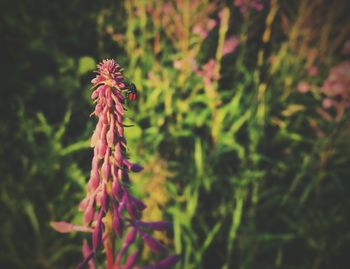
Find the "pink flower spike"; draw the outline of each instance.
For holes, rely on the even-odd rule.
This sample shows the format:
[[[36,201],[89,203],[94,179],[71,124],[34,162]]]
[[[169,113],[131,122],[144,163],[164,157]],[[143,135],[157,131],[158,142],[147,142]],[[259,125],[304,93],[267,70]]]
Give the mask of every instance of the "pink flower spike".
[[[92,232],[93,230],[92,228],[84,226],[75,225],[67,222],[61,221],[57,222],[50,222],[50,226],[57,231],[61,233],[79,232]]]
[[[58,231],[65,233],[75,231],[91,232],[91,246],[84,240],[83,245],[83,252],[84,260],[78,265],[77,269],[95,269],[93,258],[96,254],[100,263],[100,251],[106,255],[106,260],[102,266],[111,269],[141,269],[135,265],[140,252],[135,252],[130,255],[129,249],[139,235],[153,252],[165,252],[165,247],[149,234],[145,233],[140,229],[164,231],[169,226],[167,222],[140,222],[141,212],[147,206],[139,199],[132,196],[132,191],[129,173],[142,171],[143,167],[128,160],[128,148],[124,130],[127,126],[124,122],[125,106],[129,104],[124,98],[133,99],[130,94],[136,94],[132,88],[132,84],[123,77],[122,69],[116,61],[108,59],[98,64],[97,76],[92,80],[93,84],[91,97],[96,108],[91,115],[97,116],[98,122],[91,138],[91,146],[94,150],[91,165],[90,176],[88,180],[86,197],[80,203],[80,209],[83,213],[85,227],[71,224],[66,222],[52,222],[51,226]],[[204,31],[208,31],[215,25],[215,21],[210,20],[207,25],[201,25]],[[185,61],[187,67],[191,67],[194,59],[187,57]],[[115,248],[121,246],[117,253]],[[127,229],[126,236],[123,231]]]

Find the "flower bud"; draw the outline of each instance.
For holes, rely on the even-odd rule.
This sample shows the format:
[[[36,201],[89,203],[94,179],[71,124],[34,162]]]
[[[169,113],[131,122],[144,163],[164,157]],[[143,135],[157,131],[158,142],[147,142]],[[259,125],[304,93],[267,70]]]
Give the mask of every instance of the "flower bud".
[[[133,163],[129,162],[127,159],[123,159],[123,163],[130,171],[134,172],[138,172],[143,170],[143,167],[140,165]]]
[[[146,233],[139,230],[141,237],[145,243],[150,249],[152,252],[157,253],[162,253],[166,252],[166,250],[164,246],[157,240],[150,235]]]
[[[127,259],[124,266],[124,269],[132,269],[136,263],[138,257],[140,252],[138,251],[136,251],[130,255]]]
[[[118,210],[116,207],[113,207],[113,220],[112,222],[113,228],[117,235],[120,237],[122,236],[123,226],[123,224],[121,220],[119,215]]]
[[[102,233],[103,225],[102,220],[103,214],[103,210],[101,209],[99,213],[97,218],[97,222],[95,227],[93,231],[92,238],[93,246],[93,250],[96,251],[96,249],[100,246],[102,239]]]

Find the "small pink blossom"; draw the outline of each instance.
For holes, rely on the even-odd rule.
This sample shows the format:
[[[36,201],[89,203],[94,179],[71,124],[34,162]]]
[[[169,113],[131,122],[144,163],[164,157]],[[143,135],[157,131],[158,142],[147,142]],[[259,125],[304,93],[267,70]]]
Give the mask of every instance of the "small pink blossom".
[[[111,59],[106,59],[108,60],[103,60],[102,63],[98,64],[98,69],[96,78],[94,78],[91,82],[95,85],[103,84],[114,87],[116,86],[120,88],[124,87],[123,81],[124,79],[122,75],[122,69],[117,62]],[[101,88],[100,92],[102,97],[104,92]]]
[[[323,107],[327,109],[334,107],[336,114],[336,119],[340,119],[343,115],[345,111],[350,105],[349,99],[350,91],[350,61],[344,61],[339,64],[333,67],[330,71],[328,78],[323,82],[322,90],[326,97],[323,102]]]
[[[251,8],[257,11],[261,11],[264,7],[262,2],[259,0],[234,0],[234,2],[235,6],[239,8],[240,12],[243,14],[247,13],[247,11]]]
[[[324,100],[323,98],[322,104],[323,108],[328,109],[332,107],[336,104],[336,102],[330,98],[325,98]]]
[[[311,88],[309,83],[304,81],[302,81],[298,83],[297,88],[300,93],[306,93],[310,91],[310,87]]]
[[[312,77],[316,76],[318,73],[318,69],[315,65],[311,65],[308,69],[308,75]]]
[[[343,48],[342,51],[343,54],[348,55],[350,54],[350,39],[345,42],[347,43],[345,43]]]
[[[203,21],[199,22],[194,26],[193,31],[193,32],[197,34],[203,38],[206,38],[211,30],[216,26],[217,22],[213,19],[208,18],[207,21]]]
[[[232,53],[235,51],[239,44],[239,40],[236,36],[232,36],[228,38],[224,41],[222,52],[222,56]]]
[[[202,77],[206,86],[210,86],[212,83],[214,81],[218,79],[216,75],[215,74],[215,70],[217,63],[214,59],[210,59],[202,68],[201,70],[197,70],[196,73],[198,76]]]
[[[341,63],[332,68],[328,77],[324,83],[323,86],[323,92],[330,96],[340,96],[344,98],[348,98],[348,96],[350,89],[350,61],[345,61]]]
[[[180,70],[186,68],[186,65],[190,67],[192,71],[198,70],[197,69],[197,63],[195,59],[191,57],[189,57],[179,60],[175,60],[173,63],[173,67],[178,70]]]

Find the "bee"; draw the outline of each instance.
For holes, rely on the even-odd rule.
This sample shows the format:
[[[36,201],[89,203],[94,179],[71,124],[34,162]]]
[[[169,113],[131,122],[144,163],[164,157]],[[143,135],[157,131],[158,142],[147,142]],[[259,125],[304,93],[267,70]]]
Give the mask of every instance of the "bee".
[[[131,101],[135,101],[137,98],[137,89],[135,84],[130,81],[126,79],[122,82],[125,84],[125,88],[124,89],[126,92],[126,97]]]

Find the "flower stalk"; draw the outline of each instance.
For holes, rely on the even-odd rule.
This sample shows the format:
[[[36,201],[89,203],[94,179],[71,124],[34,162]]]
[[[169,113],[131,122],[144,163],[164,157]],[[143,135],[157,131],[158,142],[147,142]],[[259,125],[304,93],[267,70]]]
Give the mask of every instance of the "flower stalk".
[[[141,172],[143,167],[138,164],[130,162],[127,157],[127,143],[124,133],[124,126],[123,121],[124,117],[126,100],[128,93],[128,85],[125,81],[120,65],[115,60],[103,60],[98,66],[97,75],[92,81],[94,91],[91,96],[95,104],[95,109],[92,115],[98,116],[98,122],[91,138],[91,146],[94,151],[89,179],[87,185],[87,196],[81,201],[79,209],[84,213],[84,228],[64,222],[53,222],[52,226],[57,230],[66,232],[70,229],[74,231],[79,230],[91,232],[91,246],[84,240],[83,249],[84,260],[76,268],[83,268],[87,266],[91,269],[95,268],[94,256],[103,249],[106,256],[106,269],[144,268],[168,268],[176,263],[180,259],[177,255],[166,257],[157,263],[150,266],[136,267],[141,249],[139,248],[129,254],[129,250],[132,244],[138,246],[139,241],[143,242],[152,252],[166,256],[168,252],[164,245],[144,230],[151,230],[164,231],[169,228],[170,223],[165,221],[153,222],[144,222],[140,220],[141,213],[147,206],[131,194],[129,172]],[[123,240],[121,248],[115,249],[115,240]],[[133,92],[132,100],[137,95]]]

